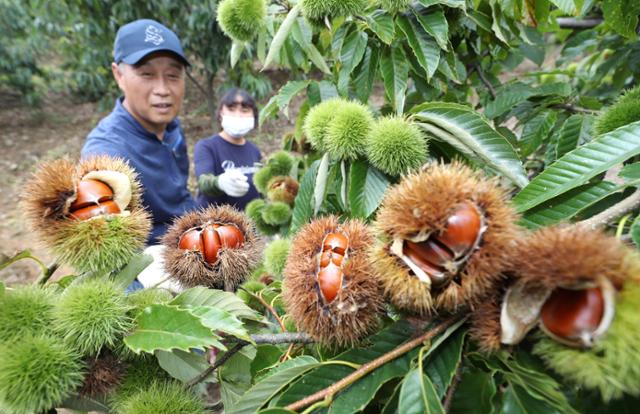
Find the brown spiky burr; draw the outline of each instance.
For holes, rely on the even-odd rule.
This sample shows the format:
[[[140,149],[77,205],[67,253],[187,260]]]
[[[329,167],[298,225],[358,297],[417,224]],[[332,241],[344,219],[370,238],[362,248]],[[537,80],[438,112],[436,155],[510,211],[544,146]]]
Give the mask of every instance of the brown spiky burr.
[[[373,236],[363,222],[356,220],[349,220],[341,224],[335,216],[317,219],[306,225],[299,231],[292,243],[284,273],[283,296],[288,313],[294,320],[299,330],[307,332],[318,341],[324,344],[335,346],[352,345],[376,329],[383,302],[379,286],[373,275],[373,270],[367,256],[367,248],[373,241]]]
[[[150,215],[141,206],[141,187],[132,168],[123,160],[106,156],[97,156],[75,163],[68,159],[60,159],[41,165],[25,186],[21,201],[27,221],[32,230],[37,233],[38,239],[58,257],[59,262],[68,264],[80,271],[108,271],[124,266],[133,255],[143,247],[151,227]],[[89,191],[84,184],[98,184],[100,194],[91,193],[96,187],[91,185]]]
[[[293,178],[289,176],[276,176],[269,180],[267,187],[267,196],[272,201],[278,201],[293,205],[299,186],[298,182]]]
[[[215,206],[186,214],[174,222],[161,241],[166,247],[164,252],[165,270],[185,287],[204,286],[233,291],[248,277],[253,269],[259,264],[264,246],[264,241],[258,234],[249,218],[244,214],[229,206]],[[232,244],[214,226],[222,226],[226,229],[236,229],[241,235],[240,242],[235,236]],[[207,250],[209,234],[212,239],[219,240],[215,246]],[[184,237],[193,237],[193,243],[188,247]]]
[[[126,369],[126,364],[110,353],[104,353],[96,358],[92,358],[88,362],[89,369],[85,376],[84,382],[79,391],[80,396],[93,397],[106,394],[115,389],[123,380]]]
[[[375,223],[377,242],[370,251],[376,276],[384,288],[385,294],[396,307],[409,312],[424,315],[435,312],[454,312],[466,306],[474,307],[493,291],[509,267],[514,244],[521,233],[516,224],[517,214],[509,204],[506,191],[499,187],[496,180],[490,179],[462,164],[457,162],[450,164],[429,164],[420,172],[408,175],[398,184],[390,189],[384,199]]]

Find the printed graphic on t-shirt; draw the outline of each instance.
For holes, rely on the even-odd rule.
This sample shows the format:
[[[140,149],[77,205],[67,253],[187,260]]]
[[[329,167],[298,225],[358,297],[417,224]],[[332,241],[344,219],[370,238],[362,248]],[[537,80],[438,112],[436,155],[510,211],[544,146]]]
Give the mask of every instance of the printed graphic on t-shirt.
[[[224,160],[221,164],[224,171],[236,169],[245,174],[253,174],[261,167],[260,163],[255,163],[251,166],[244,166],[236,167],[235,162],[231,160]]]

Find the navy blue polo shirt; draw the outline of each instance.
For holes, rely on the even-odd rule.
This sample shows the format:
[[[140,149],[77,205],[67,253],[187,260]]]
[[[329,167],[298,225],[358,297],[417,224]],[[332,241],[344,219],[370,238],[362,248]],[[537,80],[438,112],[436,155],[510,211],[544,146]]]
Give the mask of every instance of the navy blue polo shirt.
[[[146,130],[122,105],[123,98],[118,98],[112,112],[106,117],[89,133],[81,153],[82,159],[94,155],[103,154],[124,158],[137,173],[143,187],[142,203],[153,216],[153,229],[147,243],[152,244],[158,243],[158,238],[164,234],[173,219],[188,211],[196,208],[196,203],[187,188],[189,165],[186,142],[178,119],[173,120],[167,127],[162,142],[154,134]]]
[[[247,176],[250,186],[247,194],[241,197],[232,197],[226,194],[218,196],[207,196],[199,192],[197,199],[200,206],[205,207],[212,205],[228,204],[244,211],[245,206],[252,200],[261,197],[253,182],[253,175],[259,168],[257,164],[261,158],[260,151],[256,145],[248,141],[241,145],[231,143],[223,139],[221,135],[217,134],[208,138],[198,141],[194,148],[194,165],[196,177],[206,173],[217,175],[224,173],[228,169],[238,169]]]

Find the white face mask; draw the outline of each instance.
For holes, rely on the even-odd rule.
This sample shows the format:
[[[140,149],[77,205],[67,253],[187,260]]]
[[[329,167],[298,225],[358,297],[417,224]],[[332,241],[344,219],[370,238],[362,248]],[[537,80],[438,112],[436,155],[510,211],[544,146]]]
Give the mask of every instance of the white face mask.
[[[253,129],[255,125],[255,121],[254,117],[240,117],[228,115],[223,115],[221,125],[224,131],[234,138],[238,138],[243,136]]]

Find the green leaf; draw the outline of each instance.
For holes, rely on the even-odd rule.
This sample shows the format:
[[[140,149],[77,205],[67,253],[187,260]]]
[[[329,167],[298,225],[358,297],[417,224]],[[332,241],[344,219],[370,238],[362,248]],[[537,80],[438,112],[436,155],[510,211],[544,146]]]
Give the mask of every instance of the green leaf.
[[[560,414],[560,411],[554,409],[543,401],[533,398],[522,388],[516,385],[511,385],[505,390],[500,414]]]
[[[572,15],[576,15],[577,11],[576,5],[574,0],[550,0],[551,4],[552,3],[557,7],[563,12]]]
[[[634,180],[640,180],[640,161],[635,163],[629,164],[624,166],[619,173],[618,176],[628,181]]]
[[[297,414],[293,411],[287,410],[283,408],[269,408],[258,411],[258,414]]]
[[[381,56],[380,67],[385,87],[386,94],[392,106],[397,114],[401,115],[404,111],[405,95],[407,87],[407,83],[409,68],[408,61],[401,47],[396,46],[389,48],[385,47]]]
[[[5,294],[6,288],[4,283],[0,281],[0,297]]]
[[[377,208],[381,202],[390,183],[384,174],[363,160],[358,160],[351,164],[350,174],[349,201],[351,208],[351,216],[361,218],[368,218]]]
[[[520,221],[521,225],[533,229],[558,223],[572,218],[587,208],[601,201],[616,192],[622,191],[625,186],[619,186],[611,182],[603,181],[602,182],[590,183],[572,189],[554,198],[532,208],[527,210]]]
[[[285,362],[278,367],[278,371],[270,375],[254,385],[233,405],[224,411],[228,414],[252,414],[256,412],[284,387],[296,378],[309,370],[319,366],[317,360],[310,356],[301,356]]]
[[[346,38],[340,52],[340,61],[342,65],[339,75],[338,82],[338,89],[343,96],[348,95],[348,88],[350,76],[356,66],[359,64],[363,57],[367,46],[368,35],[364,31],[353,30]]]
[[[458,329],[453,337],[447,339],[445,343],[437,347],[429,356],[425,368],[426,373],[433,384],[438,400],[442,399],[446,393],[454,377],[462,358],[462,350],[466,334],[466,330]]]
[[[606,24],[612,29],[623,36],[629,39],[634,39],[637,37],[636,33],[636,29],[638,25],[638,14],[640,14],[640,4],[635,0],[603,0],[601,6]]]
[[[434,5],[442,5],[447,6],[453,8],[459,8],[465,10],[466,6],[465,0],[418,0],[419,3],[426,7]]]
[[[630,234],[633,241],[635,243],[636,247],[640,249],[640,215],[638,215],[633,222],[630,229]]]
[[[197,377],[210,367],[204,356],[196,354],[192,352],[186,352],[179,350],[174,350],[170,352],[159,350],[155,352],[159,365],[174,378],[184,382],[188,382]]]
[[[519,142],[520,156],[524,158],[536,151],[545,139],[550,136],[557,119],[557,112],[549,110],[540,113],[524,125],[522,133]]]
[[[413,368],[404,378],[399,398],[399,404],[398,408],[400,413],[407,414],[430,414],[445,413],[444,409],[441,404],[431,380],[417,368]]]
[[[298,18],[294,24],[291,32],[294,38],[298,44],[305,52],[314,65],[320,69],[324,74],[330,75],[331,71],[324,59],[322,55],[310,40],[311,39],[306,39],[302,32],[301,24],[305,24],[303,19]]]
[[[230,313],[224,310],[218,308],[207,306],[201,306],[190,309],[191,313],[200,318],[202,323],[213,331],[220,331],[251,343],[253,342],[249,334],[240,320]]]
[[[585,183],[590,179],[617,164],[640,153],[640,122],[635,122],[600,136],[592,141],[566,154],[533,179],[530,184],[517,194],[513,201],[518,211],[523,212],[528,210],[569,190]]]
[[[287,38],[301,10],[301,5],[299,2],[291,9],[277,31],[270,45],[262,70],[265,70],[273,61],[279,53]]]
[[[408,335],[412,332],[412,327],[407,321],[401,320],[387,327],[371,337],[366,342],[370,346],[357,347],[336,356],[332,360],[346,361],[357,364],[363,364],[375,359],[390,351],[407,340]],[[341,393],[338,398],[345,394],[358,399],[358,401],[348,401],[344,406],[352,412],[356,410],[370,399],[384,382],[404,375],[409,371],[411,358],[401,357],[377,369]],[[289,389],[285,391],[278,401],[278,405],[285,406],[327,387],[352,373],[354,369],[344,365],[327,365],[310,372],[294,383]],[[333,410],[338,401],[334,398]],[[343,397],[340,404],[345,402]],[[415,356],[415,352],[411,355]]]
[[[325,195],[328,177],[329,169],[329,153],[325,153],[322,158],[320,162],[316,179],[314,191],[314,205],[313,214],[315,217],[318,213],[323,202]]]
[[[374,48],[368,47],[360,65],[355,71],[355,75],[353,79],[353,85],[357,96],[360,101],[366,103],[368,102],[378,70],[380,51],[377,47]]]
[[[230,62],[231,68],[234,68],[239,60],[245,47],[245,43],[233,40],[230,52]]]
[[[434,102],[419,105],[413,109],[414,114],[413,119],[418,122],[419,126],[439,140],[447,142],[466,155],[479,160],[498,171],[521,187],[527,185],[528,181],[525,171],[517,155],[507,139],[490,126],[487,120],[467,106],[442,102]]]
[[[530,86],[520,82],[516,82],[503,85],[496,91],[496,98],[487,104],[485,108],[484,115],[489,118],[492,119],[505,113],[513,108],[520,103],[525,101],[530,97],[534,95],[534,89],[530,87]]]
[[[124,339],[125,344],[137,354],[144,352],[152,353],[157,350],[169,351],[176,349],[187,351],[191,349],[199,349],[203,350],[207,347],[215,346],[220,349],[227,349],[218,341],[219,337],[201,323],[200,319],[188,311],[174,306],[154,304],[143,310],[136,319],[136,330]]]
[[[452,401],[451,413],[478,414],[493,413],[493,406],[492,401],[497,393],[497,389],[492,374],[473,368],[464,368],[462,378],[457,388]]]
[[[311,106],[318,104],[323,101],[330,99],[339,95],[337,90],[334,84],[328,81],[324,80],[319,82],[315,81],[312,81],[309,86],[307,96]]]
[[[420,65],[424,70],[427,76],[427,80],[430,80],[438,67],[440,56],[440,51],[438,46],[431,36],[422,30],[415,23],[404,16],[397,16],[397,23],[405,35],[411,49]]]
[[[414,8],[413,12],[423,29],[429,34],[434,37],[440,48],[446,51],[448,50],[448,23],[442,10],[436,10],[426,15],[419,14]]]
[[[211,307],[223,310],[240,319],[248,319],[260,321],[264,318],[258,314],[245,304],[244,301],[234,294],[229,292],[201,287],[194,287],[184,291],[171,301],[170,305],[189,307],[197,307],[202,306]]]
[[[392,17],[383,11],[381,10],[376,10],[371,14],[365,16],[367,23],[369,27],[376,35],[381,40],[388,45],[390,45],[394,38],[395,26]]]
[[[70,410],[77,412],[101,412],[108,413],[112,412],[107,402],[102,400],[97,397],[93,398],[85,396],[74,395],[61,403],[56,408],[62,408]]]
[[[276,101],[279,109],[288,119],[288,107],[291,101],[294,97],[308,86],[311,81],[306,80],[304,81],[290,81],[281,88],[276,96]]]
[[[153,258],[151,255],[143,254],[138,254],[133,257],[125,267],[114,277],[114,281],[116,285],[121,287],[124,289],[130,285],[135,279],[147,266],[153,262]]]
[[[290,226],[289,234],[293,235],[304,225],[308,223],[313,216],[313,199],[316,180],[320,163],[320,160],[316,160],[309,168],[306,172],[301,181],[298,192],[296,197],[292,215],[291,228]]]

